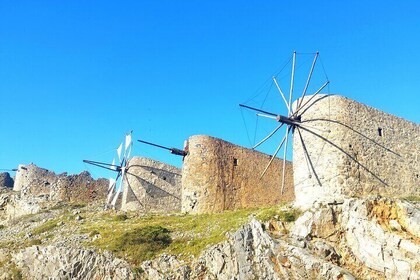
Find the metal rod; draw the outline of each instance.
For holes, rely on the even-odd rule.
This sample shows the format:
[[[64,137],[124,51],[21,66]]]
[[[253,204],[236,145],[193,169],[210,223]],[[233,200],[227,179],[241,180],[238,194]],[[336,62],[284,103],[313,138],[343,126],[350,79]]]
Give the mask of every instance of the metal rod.
[[[142,143],[146,144],[160,148],[168,150],[172,153],[171,154],[183,156],[187,155],[187,153],[183,150],[175,148],[171,148],[160,145],[153,143],[141,140],[136,140]]]
[[[289,96],[289,107],[288,105],[289,111],[288,116],[292,116],[290,115],[294,112],[292,112],[291,103],[292,97],[294,86],[294,77],[295,71],[296,55],[296,51],[294,51],[293,54],[292,70],[291,77],[291,82]]]
[[[277,117],[269,115],[259,113],[255,114],[258,116],[267,118],[276,120],[277,118]]]
[[[288,135],[290,128],[286,130],[286,139],[284,151],[283,164],[282,180],[281,193],[282,194],[283,194],[285,179],[285,174],[286,158],[287,151],[288,139]]]
[[[267,136],[254,146],[252,149],[254,149],[263,143],[267,140],[273,135],[282,127],[284,123],[282,123],[278,126]]]
[[[292,117],[295,117],[299,111],[307,105],[317,94],[329,84],[329,81],[326,81],[310,98],[301,106],[293,113]]]
[[[309,74],[304,88],[302,95],[298,102],[297,107],[298,108],[299,108],[304,97],[305,96],[310,82],[313,72],[317,59],[319,52],[316,52]]]
[[[290,108],[286,99],[283,92],[282,91],[276,79],[276,77],[273,77],[273,80],[277,88],[280,93],[282,98],[285,103],[288,110],[288,113],[290,113]]]
[[[261,179],[265,174],[272,162],[281,148],[286,138],[285,136],[277,148],[275,152],[271,158],[268,164],[261,175],[260,178]]]
[[[4,171],[15,172],[19,170],[17,169],[0,169],[0,171]]]
[[[306,131],[314,135],[323,140],[337,149],[343,153],[364,169],[369,173],[375,178],[379,181],[386,186],[388,186],[388,184],[377,175],[370,170],[364,165],[357,160],[356,158],[346,151],[344,149],[323,136],[304,127],[299,127]]]
[[[171,150],[171,148],[170,148],[156,144],[142,140],[136,140],[139,142],[153,146],[164,149],[169,150]]]
[[[239,106],[245,108],[249,109],[262,113],[273,116],[277,116],[278,115],[267,111],[266,111],[259,109],[249,106],[241,104],[239,104]]]
[[[306,157],[308,168],[310,174],[311,172],[309,169],[309,165],[315,177],[316,178],[319,185],[320,186],[322,186],[322,184],[316,172],[312,162],[309,156],[309,154],[307,150],[306,146],[304,143],[302,135],[300,130],[298,126],[297,128],[298,132],[302,147],[304,151],[305,159]]]
[[[84,163],[86,163],[103,168],[109,170],[115,171],[119,171],[121,168],[121,166],[119,166],[111,164],[100,162],[93,161],[87,160],[83,160]],[[111,168],[113,167],[117,168],[115,169]],[[112,167],[109,167],[110,166]]]

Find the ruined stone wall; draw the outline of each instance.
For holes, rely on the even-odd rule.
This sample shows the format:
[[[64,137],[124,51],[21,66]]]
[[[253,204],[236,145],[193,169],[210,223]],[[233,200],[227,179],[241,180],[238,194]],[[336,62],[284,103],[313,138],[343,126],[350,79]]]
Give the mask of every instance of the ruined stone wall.
[[[273,205],[283,201],[293,201],[294,197],[292,163],[286,161],[286,174],[283,194],[281,193],[282,169],[282,160],[276,158],[264,176],[259,178],[270,159],[270,156],[253,150],[238,146],[220,139],[199,135],[190,137],[188,141],[188,154],[184,159],[182,175],[182,211],[192,213],[219,212],[225,210]]]
[[[129,162],[125,180],[124,181],[124,188],[122,198],[121,210],[128,211],[136,211],[146,213],[156,213],[181,212],[181,170],[173,166],[147,158],[139,157],[133,157]]]
[[[401,196],[420,195],[420,126],[414,123],[346,98],[335,95],[321,95],[315,97],[302,111],[302,125],[305,129],[295,130],[293,155],[296,204],[301,207],[308,207],[316,200],[330,200],[339,199],[344,196],[353,197],[360,197],[368,195]],[[309,100],[309,95],[302,104]],[[300,140],[299,131],[304,144]],[[305,149],[308,156],[305,156]]]
[[[16,173],[15,181],[13,190],[20,192],[22,196],[45,196],[48,200],[57,201],[82,202],[87,202],[99,199],[101,200],[105,200],[109,180],[103,179],[94,180],[87,171],[83,172],[77,175],[67,175],[67,173],[59,174],[58,175],[51,171],[38,167],[32,163],[28,165],[19,165],[18,171]]]

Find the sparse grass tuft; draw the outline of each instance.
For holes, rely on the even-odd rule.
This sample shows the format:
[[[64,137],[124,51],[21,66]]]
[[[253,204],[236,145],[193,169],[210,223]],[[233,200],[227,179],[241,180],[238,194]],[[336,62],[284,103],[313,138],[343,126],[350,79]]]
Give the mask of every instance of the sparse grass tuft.
[[[147,227],[135,228],[115,238],[109,245],[109,250],[127,258],[131,262],[137,265],[143,261],[152,258],[163,249],[167,247],[172,242],[169,230],[160,226],[145,226]]]
[[[296,220],[299,217],[301,213],[299,210],[293,208],[289,208],[271,207],[273,208],[269,208],[261,210],[256,216],[257,219],[262,221],[265,222],[274,219],[280,220],[286,222],[292,222]]]
[[[212,214],[186,215],[179,214],[171,215],[152,215],[140,217],[133,217],[128,219],[122,218],[117,214],[110,212],[99,214],[90,218],[91,223],[81,225],[83,233],[93,236],[99,233],[101,237],[94,240],[89,240],[86,245],[96,247],[103,250],[111,250],[117,255],[124,258],[132,264],[137,265],[143,260],[152,258],[162,253],[179,255],[183,259],[188,260],[190,256],[197,256],[208,246],[221,242],[227,238],[227,233],[235,231],[250,220],[250,216],[254,216],[260,220],[267,221],[274,217],[286,222],[294,221],[299,216],[299,211],[287,207],[283,205],[257,209],[245,209]],[[159,236],[171,237],[162,241]],[[150,244],[153,240],[157,240],[155,247]],[[131,243],[142,243],[136,245]],[[134,251],[144,251],[138,253]],[[157,234],[155,238],[153,234]]]
[[[32,230],[32,234],[35,235],[39,235],[45,232],[47,232],[53,229],[57,226],[58,221],[54,219],[46,221],[44,224],[43,224]]]
[[[0,267],[2,270],[2,272],[6,272],[2,275],[5,279],[15,280],[19,280],[23,279],[22,273],[20,269],[17,267],[15,263],[11,261],[11,257],[9,254],[7,257],[0,262]]]
[[[100,234],[100,232],[96,230],[94,230],[89,233],[89,237],[93,237],[99,234]]]
[[[124,221],[128,219],[128,217],[125,213],[123,214],[119,214],[115,216],[114,215],[114,219],[112,220],[117,221]]]
[[[43,242],[39,239],[33,239],[29,241],[27,245],[29,246],[27,247],[31,246],[36,245],[41,245],[42,243]]]
[[[413,195],[409,196],[402,198],[404,200],[411,202],[420,202],[420,196],[416,196]]]

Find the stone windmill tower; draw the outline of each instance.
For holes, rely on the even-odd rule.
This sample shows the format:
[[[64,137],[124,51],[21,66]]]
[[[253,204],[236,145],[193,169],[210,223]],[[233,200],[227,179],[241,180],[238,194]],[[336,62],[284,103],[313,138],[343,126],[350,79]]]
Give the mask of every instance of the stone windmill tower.
[[[311,80],[319,54],[315,53],[302,93],[298,99],[293,98],[295,83],[296,51],[292,57],[292,69],[290,77],[290,85],[288,97],[283,91],[276,78],[272,80],[281,97],[287,110],[287,115],[276,114],[268,111],[242,104],[240,106],[257,112],[257,116],[272,119],[278,123],[274,130],[265,137],[252,148],[256,148],[282,129],[286,132],[261,176],[263,175],[282,148],[285,161],[289,143],[293,144],[293,174],[295,189],[296,205],[303,208],[308,207],[318,200],[322,200],[330,202],[339,200],[344,196],[387,195],[419,195],[420,152],[420,130],[419,125],[385,113],[365,105],[337,95],[328,95],[320,93],[330,82],[325,74],[326,81],[310,95],[307,95]],[[283,170],[282,191],[284,184],[285,170]]]

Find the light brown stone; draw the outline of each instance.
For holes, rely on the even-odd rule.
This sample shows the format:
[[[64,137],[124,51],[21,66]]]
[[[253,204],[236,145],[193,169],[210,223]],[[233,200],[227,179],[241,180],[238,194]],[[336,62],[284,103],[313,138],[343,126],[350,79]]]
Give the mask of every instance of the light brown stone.
[[[282,194],[282,171],[283,161],[276,157],[265,175],[260,178],[263,171],[270,160],[270,156],[253,150],[238,146],[220,139],[202,135],[189,137],[188,144],[188,154],[184,159],[182,178],[182,211],[192,213],[217,212],[236,209],[274,205],[283,202],[293,201],[294,197],[292,163],[287,161],[286,166],[284,190]]]
[[[362,197],[368,195],[399,196],[420,195],[420,133],[420,125],[386,113],[347,98],[335,95],[318,95],[301,110],[302,128],[295,130],[293,145],[294,180],[297,206],[307,208],[316,200],[332,201],[341,197]],[[313,167],[309,169],[305,155],[305,149],[301,143],[300,134]],[[308,95],[305,99],[312,98]]]

